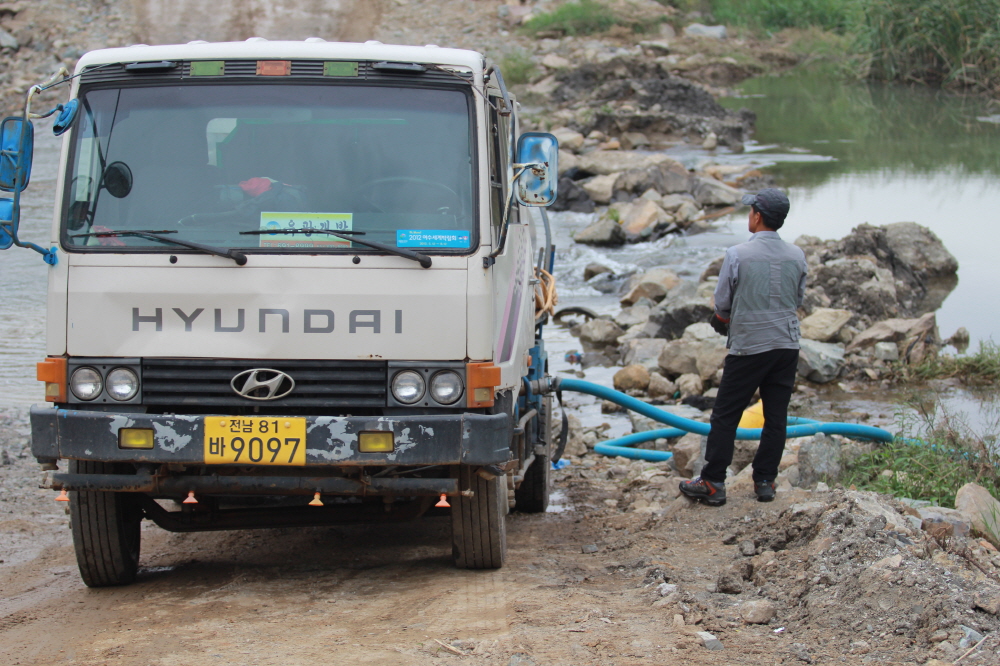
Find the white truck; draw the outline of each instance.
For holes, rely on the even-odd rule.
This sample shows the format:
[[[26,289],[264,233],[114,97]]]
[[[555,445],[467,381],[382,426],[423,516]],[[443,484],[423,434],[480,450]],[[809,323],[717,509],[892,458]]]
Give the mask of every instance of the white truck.
[[[91,586],[128,584],[137,574],[142,518],[179,532],[409,519],[450,512],[455,565],[468,568],[500,568],[505,558],[505,517],[510,508],[543,512],[548,502],[550,462],[561,454],[551,432],[548,399],[531,393],[530,382],[547,372],[536,295],[551,268],[553,246],[536,241],[533,207],[549,205],[555,197],[557,143],[549,133],[519,133],[516,106],[497,68],[479,53],[451,48],[251,39],[244,42],[131,47],[88,52],[72,74],[48,82],[71,84],[70,101],[44,114],[31,114],[31,99],[46,85],[31,88],[22,117],[3,121],[0,188],[13,195],[0,201],[0,247],[31,246],[49,263],[46,358],[37,365],[48,403],[32,407],[32,452],[47,472],[45,485],[69,502],[73,538],[83,582]],[[64,140],[50,248],[20,241],[18,201],[29,178],[34,118],[52,115]]]

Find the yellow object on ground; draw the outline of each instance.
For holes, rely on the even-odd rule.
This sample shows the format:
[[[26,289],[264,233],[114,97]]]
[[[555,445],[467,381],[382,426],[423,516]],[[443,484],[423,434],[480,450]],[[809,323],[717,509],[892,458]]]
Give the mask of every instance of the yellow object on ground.
[[[741,428],[762,428],[764,424],[763,407],[762,400],[758,402],[746,409],[742,415],[738,427]]]

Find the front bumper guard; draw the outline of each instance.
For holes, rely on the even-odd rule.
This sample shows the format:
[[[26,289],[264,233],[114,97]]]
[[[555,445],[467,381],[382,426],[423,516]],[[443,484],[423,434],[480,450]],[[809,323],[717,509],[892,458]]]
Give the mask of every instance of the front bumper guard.
[[[512,421],[508,414],[459,413],[438,415],[306,417],[306,466],[385,466],[470,465],[481,466],[505,463],[511,459]],[[41,463],[53,463],[60,459],[69,459],[108,462],[197,465],[205,464],[205,418],[225,415],[183,415],[103,412],[65,409],[36,405],[31,408],[32,453]],[[373,431],[392,431],[396,445],[393,452],[361,453],[358,447],[359,433]],[[122,428],[148,428],[154,430],[154,447],[150,449],[119,449],[118,431]],[[293,473],[303,467],[285,467],[281,471]],[[262,467],[262,475],[270,473]],[[229,477],[243,479],[255,477]]]

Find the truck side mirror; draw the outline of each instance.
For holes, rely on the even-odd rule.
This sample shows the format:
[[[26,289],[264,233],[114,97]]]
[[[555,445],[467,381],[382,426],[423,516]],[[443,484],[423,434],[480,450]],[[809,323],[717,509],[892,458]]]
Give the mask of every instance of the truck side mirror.
[[[517,144],[515,174],[520,173],[517,178],[515,191],[519,204],[527,206],[550,206],[557,198],[558,156],[558,141],[551,133],[528,132],[521,135]]]
[[[34,128],[30,122],[25,123],[21,117],[7,117],[0,125],[0,190],[8,192],[21,191],[28,185],[32,165]]]

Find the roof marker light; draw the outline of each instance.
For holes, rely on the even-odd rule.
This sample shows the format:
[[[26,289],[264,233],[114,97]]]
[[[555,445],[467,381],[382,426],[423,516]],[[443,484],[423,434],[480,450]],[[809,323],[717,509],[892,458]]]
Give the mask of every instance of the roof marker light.
[[[291,61],[287,60],[282,60],[278,61],[257,61],[256,75],[260,76],[288,76],[291,72]]]

